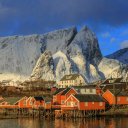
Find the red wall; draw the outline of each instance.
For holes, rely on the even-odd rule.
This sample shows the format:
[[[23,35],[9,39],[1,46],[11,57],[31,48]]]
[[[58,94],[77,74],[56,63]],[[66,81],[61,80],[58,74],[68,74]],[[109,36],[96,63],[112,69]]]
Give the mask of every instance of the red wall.
[[[68,91],[66,95],[61,95],[61,102],[62,100],[65,101],[71,94],[74,95],[72,94],[77,94],[75,90],[74,89],[70,89],[69,93]]]
[[[110,105],[115,104],[115,96],[108,90],[104,93],[103,93],[102,97],[107,100]]]
[[[88,106],[85,106],[85,102],[80,102],[79,109],[80,110],[104,110],[105,108],[105,102],[102,102],[102,106],[99,105],[100,102],[94,102],[94,105],[92,102],[88,102]]]
[[[117,99],[117,104],[121,105],[126,104],[128,104],[128,101],[126,100],[127,98],[127,96],[118,96]],[[118,101],[118,98],[120,98],[120,101]]]
[[[78,108],[76,109],[83,110],[101,110],[105,109],[105,102],[102,102],[102,106],[99,105],[100,102],[94,102],[94,104],[91,102],[87,102],[88,104],[88,106],[85,106],[85,102],[80,102],[75,98],[73,97],[75,96],[72,96],[66,101],[65,106],[62,107],[62,109],[66,109],[66,107],[71,110],[75,109],[73,108],[76,107]],[[77,105],[77,106],[69,106],[68,107],[67,102],[73,102],[75,104],[76,101]]]
[[[33,98],[35,97],[29,97],[29,99],[27,101],[27,108],[37,108],[38,109],[40,107],[44,107],[44,102],[43,99],[40,103],[40,101],[37,101]],[[32,101],[32,105],[31,103]]]

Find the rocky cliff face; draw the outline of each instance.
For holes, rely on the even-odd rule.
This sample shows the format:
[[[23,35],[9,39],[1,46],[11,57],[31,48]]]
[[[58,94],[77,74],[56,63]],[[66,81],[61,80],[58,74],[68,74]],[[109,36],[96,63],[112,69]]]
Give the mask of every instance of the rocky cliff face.
[[[102,55],[99,46],[98,41],[94,33],[87,27],[83,27],[78,33],[75,27],[67,29],[59,30],[42,35],[21,36],[5,37],[0,38],[0,80],[16,80],[35,79],[58,80],[66,74],[73,73],[79,73],[83,75],[88,82],[96,81],[96,80],[111,76],[111,74],[118,73],[119,76],[125,76],[127,70],[126,65],[121,63],[117,60],[105,58]]]

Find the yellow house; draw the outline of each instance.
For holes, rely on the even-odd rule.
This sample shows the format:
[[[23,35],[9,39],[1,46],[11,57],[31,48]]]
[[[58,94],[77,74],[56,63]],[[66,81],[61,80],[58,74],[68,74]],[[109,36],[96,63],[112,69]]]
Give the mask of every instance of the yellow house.
[[[65,75],[58,83],[58,87],[60,88],[64,88],[72,86],[78,86],[85,85],[85,81],[82,75],[78,74],[72,74],[68,75]]]

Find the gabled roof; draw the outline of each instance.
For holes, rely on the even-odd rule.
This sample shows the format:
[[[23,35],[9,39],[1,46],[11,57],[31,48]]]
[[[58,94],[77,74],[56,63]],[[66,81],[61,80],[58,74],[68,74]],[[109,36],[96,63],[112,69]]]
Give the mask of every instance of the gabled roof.
[[[122,91],[118,93],[117,96],[128,96],[128,93],[124,91]]]
[[[82,86],[71,86],[75,89],[81,89],[92,88],[96,88],[96,85],[84,85]]]
[[[33,98],[37,101],[41,101],[45,99],[44,98],[40,96],[37,96]]]
[[[114,95],[118,95],[119,94],[121,90],[119,89],[114,89],[116,90],[110,89],[108,90]]]
[[[104,92],[105,91],[108,89],[109,89],[109,90],[114,88],[115,85],[115,89],[121,89],[119,90],[126,89],[127,85],[126,87],[126,84],[122,83],[116,84],[118,83],[114,84],[108,84],[104,86],[100,86]]]
[[[113,95],[118,96],[128,96],[128,93],[126,91],[122,91],[119,89],[115,89],[115,92],[112,88],[111,90],[109,90]]]
[[[71,88],[66,88],[62,93],[61,95],[65,95],[68,91],[70,91]]]
[[[4,99],[2,99],[1,98],[0,103],[2,103],[6,100]]]
[[[21,99],[23,98],[21,97],[6,97],[4,101],[9,103],[11,105],[15,104],[15,103]]]
[[[102,97],[98,95],[94,95],[90,94],[91,95],[85,94],[76,94],[73,96],[81,102],[105,102],[105,101]]]
[[[121,82],[122,78],[109,78],[105,80],[100,84],[106,84],[119,83]],[[111,81],[111,82],[110,83],[110,81]]]
[[[77,93],[77,90],[73,88],[66,88],[62,93],[61,95],[65,95],[66,94],[72,89]]]
[[[50,97],[45,97],[44,99],[46,104],[47,103],[48,103],[52,101],[52,98]]]
[[[68,75],[65,75],[60,81],[73,80],[75,80],[78,76],[79,78],[80,74],[72,74]]]
[[[82,89],[96,89],[96,86],[94,85],[87,85],[83,86],[71,86],[79,93],[80,93]]]
[[[53,95],[56,95],[61,92],[65,90],[65,88],[60,88],[58,89],[57,89]]]

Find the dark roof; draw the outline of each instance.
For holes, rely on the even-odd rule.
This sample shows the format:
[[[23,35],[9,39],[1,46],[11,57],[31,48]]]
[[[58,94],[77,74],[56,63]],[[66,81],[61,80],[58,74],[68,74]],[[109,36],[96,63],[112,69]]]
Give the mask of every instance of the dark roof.
[[[53,95],[55,95],[65,90],[65,88],[61,88],[57,89]]]
[[[4,98],[5,102],[7,102],[11,105],[15,104],[15,103],[21,99],[23,98],[21,97],[8,97]]]
[[[1,99],[0,102],[1,103],[5,101],[5,99]]]
[[[124,91],[122,91],[118,93],[117,96],[128,96],[128,93]]]
[[[114,82],[117,83],[121,82],[123,78],[116,78]]]
[[[40,96],[37,96],[33,98],[37,101],[41,101],[45,99],[44,98]]]
[[[96,85],[84,85],[82,86],[71,86],[75,89],[79,89],[86,88],[96,88]]]
[[[104,92],[105,91],[108,89],[111,90],[109,89],[114,89],[114,85],[115,87],[115,89],[121,89],[119,90],[126,89],[127,88],[126,84],[122,83],[117,83],[119,84],[115,83],[117,84],[108,84],[104,86],[102,85],[100,86]]]
[[[111,89],[112,90],[109,90],[111,93],[117,96],[128,96],[128,93],[125,91],[121,91],[120,89],[116,89],[115,91]]]
[[[45,102],[45,103],[50,102],[52,101],[52,97],[46,97],[44,98]]]
[[[71,88],[66,88],[62,93],[61,95],[65,95]]]
[[[101,83],[103,84],[107,84],[116,83],[120,83],[122,79],[123,78],[109,78],[105,80]],[[110,83],[110,81],[111,81],[111,82]]]
[[[88,85],[84,86],[72,86],[79,94],[81,91],[81,89],[96,89],[96,86],[94,85]]]
[[[85,94],[76,94],[74,95],[76,99],[77,98],[80,102],[105,102],[105,101],[102,97],[98,95],[94,95],[90,94],[91,95]]]
[[[59,81],[71,80],[75,80],[78,76],[79,78],[80,74],[69,74],[71,75],[66,75]]]
[[[117,95],[119,94],[121,90],[119,89],[114,89],[116,90],[112,89],[109,89],[109,90],[112,94]]]

